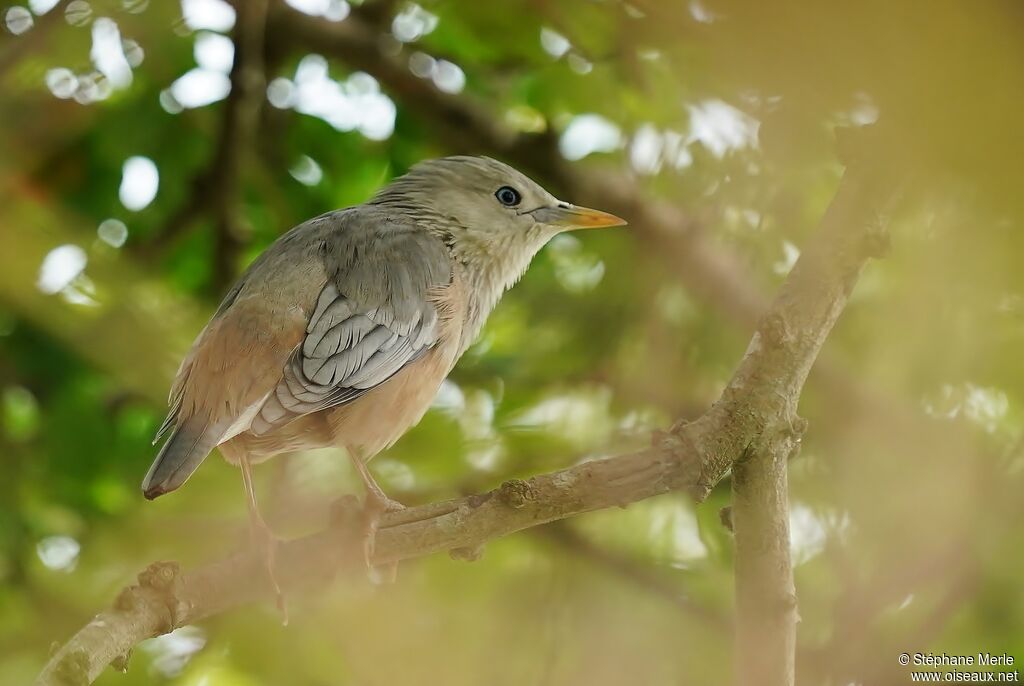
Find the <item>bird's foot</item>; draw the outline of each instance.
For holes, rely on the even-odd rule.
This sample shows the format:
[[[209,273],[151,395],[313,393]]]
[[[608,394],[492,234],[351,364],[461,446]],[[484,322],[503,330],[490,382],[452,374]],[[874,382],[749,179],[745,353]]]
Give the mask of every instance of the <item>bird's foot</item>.
[[[281,616],[283,625],[287,625],[289,620],[286,598],[279,583],[276,572],[276,557],[277,549],[282,540],[275,536],[269,527],[262,518],[251,520],[250,533],[253,546],[263,558],[268,577],[275,594],[276,606]]]
[[[397,561],[389,562],[383,565],[374,565],[373,560],[375,549],[376,538],[382,516],[387,513],[400,511],[406,509],[404,505],[388,497],[382,493],[369,489],[362,506],[363,544],[364,560],[371,580],[375,583],[393,583],[397,576]]]

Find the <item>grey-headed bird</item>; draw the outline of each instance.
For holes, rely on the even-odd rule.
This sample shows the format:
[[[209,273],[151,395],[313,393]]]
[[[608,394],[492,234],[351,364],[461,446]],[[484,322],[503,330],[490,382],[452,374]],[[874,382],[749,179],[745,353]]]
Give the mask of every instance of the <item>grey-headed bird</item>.
[[[500,296],[522,276],[534,255],[555,235],[566,230],[624,225],[620,217],[562,202],[517,170],[487,157],[452,157],[422,162],[378,192],[369,202],[312,218],[280,237],[249,268],[224,299],[183,360],[169,395],[170,410],[156,437],[170,433],[141,485],[149,500],[179,488],[216,446],[227,461],[241,468],[254,531],[270,541],[252,490],[251,465],[282,453],[329,446],[344,447],[366,486],[368,560],[379,514],[401,506],[386,497],[368,470],[366,462],[396,441],[424,415],[445,377],[477,336]],[[275,586],[271,546],[267,566]]]

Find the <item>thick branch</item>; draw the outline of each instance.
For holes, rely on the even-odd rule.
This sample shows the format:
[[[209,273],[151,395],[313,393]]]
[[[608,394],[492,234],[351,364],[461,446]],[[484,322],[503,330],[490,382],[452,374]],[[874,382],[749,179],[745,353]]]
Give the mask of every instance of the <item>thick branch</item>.
[[[656,439],[654,447],[640,452],[587,463],[525,481],[510,481],[490,493],[418,507],[387,515],[377,539],[375,562],[384,563],[455,549],[476,549],[493,538],[588,511],[624,505],[676,489],[687,490],[700,501],[739,459],[780,439],[792,445],[803,429],[794,411],[807,373],[843,307],[864,262],[879,247],[879,212],[874,200],[889,197],[868,186],[869,175],[848,172],[822,223],[822,229],[803,254],[753,338],[747,352],[721,399],[696,422],[678,425]],[[38,684],[89,683],[109,664],[141,640],[270,594],[261,558],[249,551],[181,576],[173,563],[157,563],[140,577],[140,585],[125,590],[110,611],[101,614],[58,651],[39,677]],[[351,538],[354,529],[343,515],[338,524],[321,533],[287,543],[279,556],[279,577],[286,588],[302,588],[330,578],[342,568],[360,565],[361,558]],[[744,525],[743,505],[739,501],[738,526]],[[756,476],[744,467],[737,474]]]
[[[844,307],[866,256],[884,251],[888,244],[880,207],[865,200],[896,197],[891,188],[870,188],[872,184],[882,185],[883,172],[874,169],[870,175],[853,172],[827,211],[819,236],[809,250],[820,251],[801,260],[779,294],[772,312],[756,333],[747,356],[728,388],[722,402],[740,406],[750,402],[751,388],[755,386],[772,414],[753,421],[763,428],[732,467],[733,516],[736,550],[735,582],[737,611],[735,657],[738,686],[792,686],[795,682],[796,625],[798,616],[790,548],[787,462],[798,448],[806,423],[796,415],[796,404],[815,354],[793,355],[792,351],[819,349]],[[849,232],[850,222],[854,217],[866,231]],[[768,350],[753,359],[757,350]]]
[[[511,481],[488,493],[413,508],[385,515],[377,536],[375,562],[384,563],[455,549],[475,549],[494,538],[583,512],[628,504],[685,485],[693,456],[681,452],[669,453],[653,448],[641,452],[583,464],[525,481]],[[91,683],[107,665],[125,655],[140,641],[271,594],[261,554],[247,551],[181,576],[175,563],[156,563],[140,575],[139,584],[123,591],[111,609],[97,616],[54,655],[36,682],[41,685]],[[278,554],[277,575],[285,590],[307,589],[347,569],[362,573],[361,542],[352,536],[360,528],[353,525],[352,511],[344,508],[335,525],[318,534],[285,543]]]
[[[848,170],[816,233],[781,288],[770,310],[762,319],[751,340],[746,353],[722,395],[708,413],[692,423],[673,426],[672,436],[695,447],[701,455],[702,474],[695,486],[699,500],[730,470],[738,457],[770,440],[775,432],[802,433],[804,422],[796,414],[797,402],[812,365],[844,307],[866,260],[886,249],[885,213],[895,195],[880,179],[885,176],[875,169]]]
[[[795,678],[797,603],[790,552],[787,462],[790,454],[798,444],[799,436],[785,432],[772,438],[761,449],[738,462],[733,469],[733,494],[732,519],[735,535],[736,642],[735,647],[736,681],[739,686],[793,686]]]

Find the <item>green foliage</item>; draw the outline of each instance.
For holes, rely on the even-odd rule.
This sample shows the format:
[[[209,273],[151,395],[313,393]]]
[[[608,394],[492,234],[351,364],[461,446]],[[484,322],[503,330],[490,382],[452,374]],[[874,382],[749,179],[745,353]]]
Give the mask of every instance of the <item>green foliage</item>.
[[[394,17],[417,6],[380,0],[353,3],[348,20],[370,33],[372,83],[339,54],[326,55],[327,74],[311,92],[347,94],[316,117],[314,100],[282,107],[264,101],[254,142],[243,150],[234,198],[240,225],[227,234],[211,201],[184,222],[172,219],[207,188],[229,179],[206,176],[221,144],[225,102],[184,108],[169,96],[177,79],[196,67],[196,45],[213,32],[182,21],[179,2],[100,2],[81,23],[68,23],[62,3],[0,44],[0,480],[0,685],[28,683],[45,660],[50,642],[68,637],[152,559],[176,559],[193,566],[246,544],[244,499],[237,472],[215,457],[179,492],[150,504],[138,492],[175,364],[232,279],[281,233],[306,218],[363,200],[417,160],[456,151],[499,155],[471,131],[453,141],[446,102],[477,108],[536,162],[528,171],[571,201],[590,192],[586,174],[614,174],[634,204],[670,203],[696,224],[659,237],[650,226],[564,237],[550,245],[500,306],[425,420],[374,465],[389,491],[411,504],[489,488],[500,482],[647,445],[652,430],[700,413],[715,400],[745,349],[753,323],[728,283],[710,282],[679,269],[696,244],[753,298],[771,298],[826,209],[842,170],[831,143],[834,126],[883,118],[896,132],[886,163],[913,183],[893,224],[893,254],[867,269],[801,402],[812,429],[791,469],[792,531],[800,609],[799,683],[901,683],[908,678],[895,659],[903,651],[1009,652],[1024,660],[1024,609],[1019,591],[1024,368],[1019,361],[1024,338],[1024,196],[1019,191],[1022,46],[1013,2],[853,3],[615,0],[422,2],[433,29],[403,45]],[[439,557],[403,565],[395,587],[337,584],[294,597],[291,626],[282,629],[270,607],[247,608],[140,646],[125,677],[107,673],[99,683],[253,684],[464,683],[611,684],[727,683],[731,671],[732,537],[719,519],[730,493],[725,483],[699,508],[675,494],[498,541],[472,566]],[[358,486],[337,450],[280,457],[256,470],[263,505],[275,529],[294,536],[322,527],[330,501]],[[311,51],[275,26],[297,10],[274,0],[267,35],[267,80],[286,79],[294,98]],[[394,130],[382,137],[333,125],[331,117],[376,88],[395,106]],[[119,195],[127,158],[152,159],[160,173],[157,193],[142,209],[130,210]],[[121,38],[105,45],[126,59],[135,43],[145,54],[122,85],[95,51],[103,17],[113,21]],[[418,53],[433,59],[433,80],[455,92],[423,99],[401,79],[430,83],[403,70]],[[58,246],[75,246],[86,263],[43,267]],[[97,231],[109,219],[128,227],[123,245]]]

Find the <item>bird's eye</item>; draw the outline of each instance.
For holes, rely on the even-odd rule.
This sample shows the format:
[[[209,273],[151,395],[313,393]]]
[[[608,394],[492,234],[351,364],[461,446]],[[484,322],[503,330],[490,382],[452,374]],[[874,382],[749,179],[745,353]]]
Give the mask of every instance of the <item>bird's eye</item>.
[[[495,196],[503,205],[511,207],[518,205],[522,200],[520,193],[513,188],[505,185],[496,191]]]

